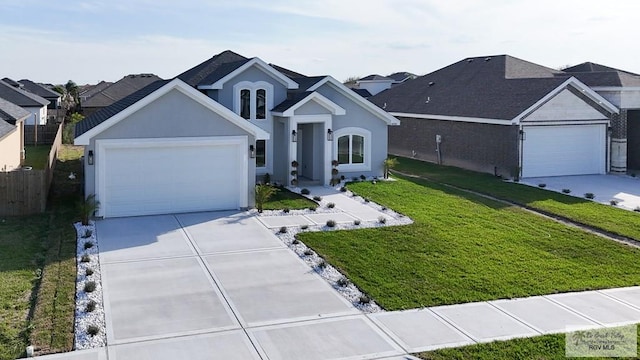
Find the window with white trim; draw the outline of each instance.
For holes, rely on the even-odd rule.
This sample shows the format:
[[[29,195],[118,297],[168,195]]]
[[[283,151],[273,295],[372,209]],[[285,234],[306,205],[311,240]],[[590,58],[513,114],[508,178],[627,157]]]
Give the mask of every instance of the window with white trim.
[[[234,85],[234,111],[243,118],[249,120],[263,120],[267,119],[269,108],[273,107],[273,85],[263,81],[254,82],[244,81]]]
[[[258,168],[262,168],[266,167],[266,140],[257,140],[256,143],[256,167]]]
[[[334,154],[339,164],[339,168],[345,171],[361,171],[370,170],[371,144],[371,134],[368,130],[360,128],[351,127],[337,130],[334,133]]]

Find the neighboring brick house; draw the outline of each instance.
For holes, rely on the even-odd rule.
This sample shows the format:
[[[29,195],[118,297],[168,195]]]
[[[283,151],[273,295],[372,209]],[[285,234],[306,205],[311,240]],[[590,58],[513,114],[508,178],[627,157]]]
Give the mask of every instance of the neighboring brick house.
[[[633,108],[640,108],[640,76],[610,68],[581,65],[561,71],[552,69],[506,55],[468,58],[383,92],[368,99],[401,120],[401,126],[389,128],[389,152],[394,154],[501,175],[512,178],[606,173],[610,171],[623,172],[636,165],[640,158],[636,155],[638,142],[636,112]]]
[[[90,92],[84,92],[80,94],[82,112],[84,116],[89,116],[97,111],[110,105],[157,81],[162,79],[153,74],[132,74],[124,77],[118,81],[105,87],[100,86]]]

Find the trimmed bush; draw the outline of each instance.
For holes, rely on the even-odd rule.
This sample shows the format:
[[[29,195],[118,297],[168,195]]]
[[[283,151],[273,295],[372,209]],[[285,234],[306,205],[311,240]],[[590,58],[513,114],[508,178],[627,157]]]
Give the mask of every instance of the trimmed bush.
[[[546,184],[545,183],[542,183],[538,184],[538,187],[543,188],[547,187],[546,186]]]
[[[280,233],[282,234],[287,233],[287,228],[286,226],[282,226],[279,230],[279,234]]]
[[[594,194],[589,192],[590,193],[585,193],[584,196],[585,198],[590,199],[594,199],[595,197],[595,195]]]
[[[93,300],[92,300],[88,302],[85,308],[85,312],[93,312],[95,310],[97,303]]]
[[[94,325],[89,325],[86,330],[89,335],[94,336],[98,335],[100,331],[100,329],[98,326]]]
[[[315,195],[317,196],[313,196],[313,200],[318,202],[322,201],[322,197]]]
[[[336,283],[338,286],[343,287],[347,286],[349,284],[349,280],[347,278],[343,277],[339,279],[338,279]]]
[[[326,204],[327,208],[333,209],[335,206],[335,204],[331,202],[332,203],[328,203],[327,206]]]
[[[327,220],[326,225],[328,227],[332,228],[336,226],[336,221],[334,220]]]
[[[301,190],[301,194],[305,195],[309,195],[310,194],[310,190],[306,188],[304,188]]]
[[[355,220],[354,221],[354,225],[359,226],[361,223],[362,222],[358,219],[357,219]]]
[[[618,201],[614,199],[610,200],[610,205],[615,206],[619,205],[618,204]]]
[[[86,282],[83,289],[86,293],[90,293],[96,290],[96,286],[97,286],[96,282],[92,281],[88,281],[90,282]]]
[[[317,267],[321,269],[325,269],[327,266],[328,265],[325,260],[320,260],[317,265]]]
[[[304,249],[306,250],[302,253],[305,254],[303,255],[310,256],[314,254],[312,250],[310,249]]]
[[[289,213],[290,211],[290,209],[289,208],[285,208],[281,211],[283,211],[283,213]]]
[[[567,188],[563,189],[562,188],[562,192],[565,194],[570,194],[571,192],[571,190]]]
[[[359,297],[359,303],[362,304],[366,304],[370,303],[371,299],[366,295],[365,296],[364,294]]]
[[[382,216],[378,217],[378,222],[381,224],[385,224],[387,220],[386,217]]]
[[[82,235],[81,237],[85,239],[88,238],[90,238],[92,236],[93,232],[91,229],[85,229],[85,230]]]
[[[90,276],[94,274],[94,270],[90,268],[87,268],[85,271],[85,275],[88,276]]]
[[[91,260],[89,256],[90,255],[84,254],[81,258],[81,262],[86,263],[90,262]]]
[[[301,226],[302,231],[303,230],[306,230],[310,227],[306,224],[305,224]]]
[[[89,241],[88,241],[84,243],[84,249],[86,250],[92,248],[94,246],[93,242]]]

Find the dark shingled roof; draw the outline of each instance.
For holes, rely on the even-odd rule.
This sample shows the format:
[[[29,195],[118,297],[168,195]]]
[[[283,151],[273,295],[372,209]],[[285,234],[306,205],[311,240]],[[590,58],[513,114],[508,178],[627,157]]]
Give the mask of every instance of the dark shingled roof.
[[[356,89],[352,88],[351,90],[358,94],[359,95],[365,98],[368,98],[372,96],[372,94],[366,89]]]
[[[79,97],[87,99],[98,93],[102,91],[113,84],[112,82],[100,81],[98,84],[94,85],[86,85],[80,86],[81,89],[79,93]]]
[[[633,87],[640,86],[640,75],[594,63],[586,62],[581,64],[564,69],[564,73],[575,77],[587,85],[594,87],[602,86],[619,87]]]
[[[312,76],[310,77],[304,77],[290,78],[299,85],[299,89],[291,89],[290,88],[289,93],[298,92],[304,92],[306,91],[313,86],[323,79],[327,77],[328,76]]]
[[[81,103],[83,108],[99,108],[108,106],[126,97],[150,84],[162,79],[153,74],[131,74],[112,84]]]
[[[14,87],[3,81],[0,81],[0,97],[17,105],[23,107],[40,107],[48,105],[51,102],[37,95],[31,93],[27,91]]]
[[[2,139],[2,138],[16,129],[15,125],[12,125],[1,119],[0,120],[0,139]]]
[[[75,137],[79,136],[113,116],[119,113],[169,82],[169,80],[158,80],[154,82],[128,96],[110,105],[99,110],[95,113],[76,124],[75,129]]]
[[[299,73],[283,67],[279,66],[275,64],[268,64],[272,67],[278,71],[291,79],[298,78],[302,78],[307,77],[306,75]]]
[[[0,119],[12,125],[15,125],[17,121],[21,120],[31,115],[31,113],[17,105],[4,99],[0,98]]]
[[[394,79],[376,74],[372,74],[359,79],[359,80],[356,81],[369,81],[386,80],[391,81]]]
[[[411,113],[433,115],[470,117],[511,120],[563,83],[569,76],[557,77],[558,71],[505,55],[468,58],[426,75],[384,91],[367,99],[388,112]]]
[[[33,82],[27,79],[23,79],[18,82],[23,85],[23,89],[24,89],[32,93],[42,97],[51,101],[54,101],[62,95],[43,86]]]
[[[284,101],[272,109],[273,112],[283,112],[287,110],[302,100],[309,95],[313,93],[309,91],[305,91],[303,92],[297,92],[289,94],[288,98]]]
[[[250,59],[229,50],[227,50],[201,63],[177,76],[178,78],[192,86],[195,87],[202,84],[211,84],[227,75],[243,65],[250,60]]]

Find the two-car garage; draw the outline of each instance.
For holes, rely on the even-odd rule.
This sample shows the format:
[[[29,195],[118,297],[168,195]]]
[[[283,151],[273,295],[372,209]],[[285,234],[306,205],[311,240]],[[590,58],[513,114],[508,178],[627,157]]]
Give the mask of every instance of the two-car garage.
[[[97,140],[96,145],[97,151],[96,164],[99,168],[96,184],[96,194],[101,203],[101,214],[106,217],[161,214],[166,213],[236,209],[247,206],[247,167],[246,137],[213,137],[211,138],[181,138],[118,140]]]
[[[521,138],[522,144],[522,155],[521,162],[523,178],[573,175],[600,174],[606,173],[607,150],[607,125],[603,123],[597,124],[552,125],[534,126],[523,126]]]

